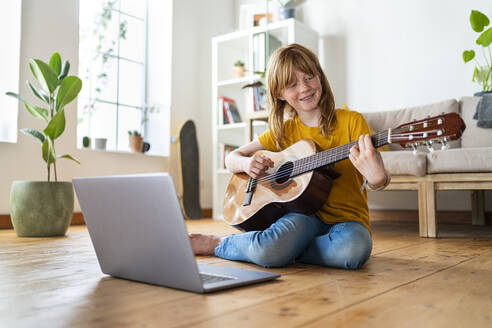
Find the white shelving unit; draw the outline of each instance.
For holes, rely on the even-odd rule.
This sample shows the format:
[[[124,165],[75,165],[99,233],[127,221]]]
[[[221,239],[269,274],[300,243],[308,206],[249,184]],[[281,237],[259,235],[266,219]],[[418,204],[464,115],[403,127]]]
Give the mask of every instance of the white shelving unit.
[[[258,81],[260,77],[252,73],[254,50],[254,34],[267,33],[279,40],[282,46],[293,43],[300,43],[318,54],[318,33],[292,18],[268,24],[268,26],[260,26],[219,36],[212,38],[212,111],[213,171],[213,219],[223,219],[222,212],[224,197],[231,175],[227,170],[221,167],[221,144],[240,146],[248,142],[251,137],[250,132],[250,125],[254,136],[260,134],[267,129],[267,123],[263,121],[267,116],[267,111],[253,112],[253,92],[251,88],[241,89],[244,85]],[[238,108],[242,121],[242,123],[222,124],[222,108],[219,109],[219,96],[234,99]],[[233,64],[238,60],[244,61],[247,72],[245,76],[240,78],[234,78],[232,71]]]

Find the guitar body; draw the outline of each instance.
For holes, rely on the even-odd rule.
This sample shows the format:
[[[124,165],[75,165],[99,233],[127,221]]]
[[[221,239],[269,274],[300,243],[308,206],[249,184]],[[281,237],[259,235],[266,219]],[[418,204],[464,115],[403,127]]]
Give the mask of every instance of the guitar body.
[[[317,169],[292,178],[284,177],[280,173],[278,178],[263,182],[259,179],[250,204],[243,207],[249,177],[246,173],[241,173],[233,175],[226,192],[224,203],[224,219],[231,225],[242,231],[264,230],[281,217],[290,212],[295,212],[310,215],[320,209],[328,197],[331,188],[333,173],[330,177],[329,171]],[[263,154],[271,159],[275,163],[275,167],[268,170],[267,174],[283,171],[288,163],[314,154],[316,150],[314,143],[310,140],[301,140],[283,151],[279,152],[260,151],[256,154]]]

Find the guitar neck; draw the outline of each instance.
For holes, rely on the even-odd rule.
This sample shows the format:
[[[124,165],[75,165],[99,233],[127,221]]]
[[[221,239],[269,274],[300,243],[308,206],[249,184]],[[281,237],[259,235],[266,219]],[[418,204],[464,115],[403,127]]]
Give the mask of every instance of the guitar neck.
[[[332,164],[345,159],[349,157],[351,147],[358,144],[358,140],[346,144],[317,153],[310,156],[294,161],[294,166],[292,176],[296,176],[324,166]],[[388,137],[388,131],[384,131],[371,135],[372,142],[375,148],[377,148],[389,144]]]

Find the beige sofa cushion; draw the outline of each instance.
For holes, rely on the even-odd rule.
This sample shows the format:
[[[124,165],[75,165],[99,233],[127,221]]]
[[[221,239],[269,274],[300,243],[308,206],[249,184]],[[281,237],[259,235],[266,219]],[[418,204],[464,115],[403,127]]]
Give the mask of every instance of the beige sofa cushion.
[[[476,107],[481,97],[462,97],[460,100],[461,113],[462,117],[466,124],[466,128],[461,138],[461,145],[463,148],[480,147],[492,147],[492,129],[483,128],[477,127],[477,120],[473,119],[473,117],[476,111]]]
[[[479,148],[472,148],[450,149],[443,151],[438,150],[427,154],[427,173],[450,173],[473,172],[488,172],[492,171],[492,147],[483,147]]]
[[[391,175],[404,175],[423,176],[426,174],[427,162],[425,153],[420,153],[420,152],[415,155],[411,152],[407,151],[383,151],[381,153],[385,167]]]
[[[372,112],[362,113],[371,128],[376,132],[389,129],[390,128],[394,128],[402,124],[413,121],[415,119],[419,120],[427,117],[428,116],[435,116],[444,113],[454,112],[459,114],[460,107],[456,99],[451,99],[440,102],[426,105],[412,107],[396,110],[388,111]],[[450,143],[450,148],[456,148],[460,147],[460,141],[458,140]],[[397,144],[390,144],[390,150],[402,150],[403,148]]]

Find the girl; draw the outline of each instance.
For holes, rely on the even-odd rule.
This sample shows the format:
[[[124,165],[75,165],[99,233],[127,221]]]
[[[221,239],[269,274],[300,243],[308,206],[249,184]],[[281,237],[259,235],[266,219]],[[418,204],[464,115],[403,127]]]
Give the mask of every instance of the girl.
[[[306,48],[297,44],[292,44],[275,51],[269,62],[267,70],[267,96],[270,109],[269,123],[270,129],[253,141],[230,153],[226,159],[226,166],[233,173],[245,172],[253,178],[258,178],[274,165],[271,159],[254,153],[259,150],[280,151],[300,140],[309,138],[315,142],[318,149],[324,150],[345,144],[358,139],[358,145],[351,147],[349,158],[335,164],[333,168],[342,175],[334,180],[329,197],[320,210],[313,215],[290,213],[279,219],[266,230],[221,236],[194,234],[189,235],[195,255],[215,255],[226,259],[251,262],[266,267],[283,267],[294,261],[318,265],[350,269],[360,268],[370,257],[372,247],[366,191],[361,189],[366,177],[369,188],[376,190],[382,189],[389,183],[390,177],[386,172],[379,152],[375,149],[369,136],[370,130],[362,115],[354,111],[343,109],[335,109],[332,91],[315,54]],[[284,113],[290,114],[291,118],[284,121]]]

